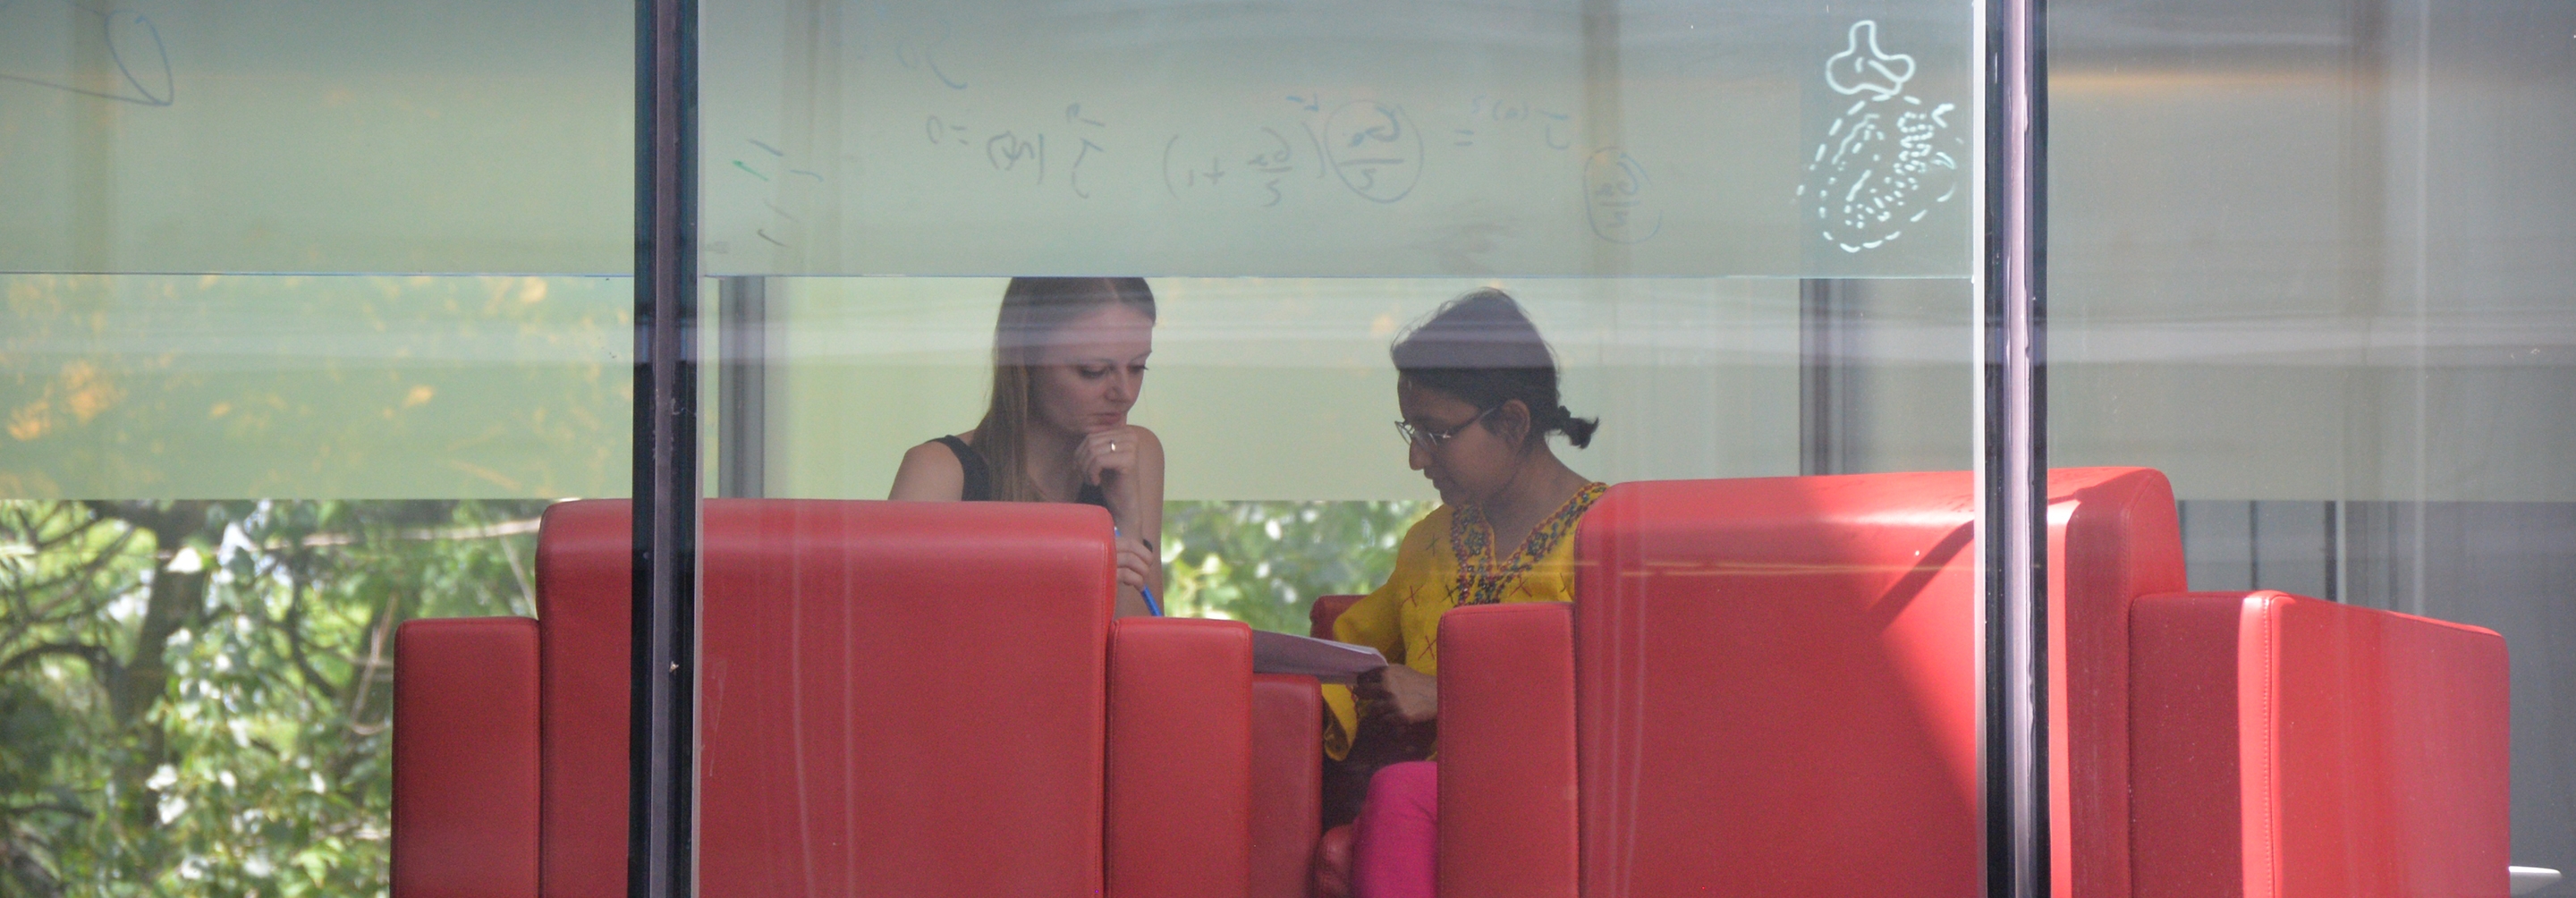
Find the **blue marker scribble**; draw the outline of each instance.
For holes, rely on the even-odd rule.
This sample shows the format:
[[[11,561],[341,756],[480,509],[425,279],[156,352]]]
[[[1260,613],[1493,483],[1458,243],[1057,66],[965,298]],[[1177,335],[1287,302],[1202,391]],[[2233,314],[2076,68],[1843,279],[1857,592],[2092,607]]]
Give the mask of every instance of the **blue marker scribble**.
[[[1356,101],[1337,108],[1327,120],[1322,142],[1333,150],[1327,159],[1346,187],[1368,200],[1389,204],[1404,199],[1420,180],[1424,157],[1422,137],[1399,107],[1373,101]]]
[[[97,18],[97,28],[131,94],[99,91],[29,76],[0,73],[0,81],[12,81],[60,90],[77,95],[150,107],[167,107],[174,104],[175,80],[165,45],[155,23],[147,16],[127,10],[96,10],[65,0],[64,4],[79,13]],[[118,38],[120,31],[140,37]],[[147,83],[156,81],[160,87],[157,93]]]
[[[913,38],[905,37],[898,42],[898,62],[905,68],[926,68],[942,84],[954,90],[965,90],[969,84],[951,78],[941,70],[932,51],[946,41],[953,32],[951,24],[943,17],[938,19],[939,35],[915,49]]]
[[[1081,141],[1077,156],[1068,171],[1069,186],[1078,197],[1088,199],[1091,195],[1083,189],[1079,182],[1080,166],[1091,152],[1107,152],[1104,148],[1086,138]]]
[[[1659,234],[1663,216],[1649,189],[1649,178],[1645,167],[1626,151],[1613,147],[1596,151],[1586,162],[1584,174],[1588,221],[1596,236],[1606,241],[1624,244],[1640,243]]]

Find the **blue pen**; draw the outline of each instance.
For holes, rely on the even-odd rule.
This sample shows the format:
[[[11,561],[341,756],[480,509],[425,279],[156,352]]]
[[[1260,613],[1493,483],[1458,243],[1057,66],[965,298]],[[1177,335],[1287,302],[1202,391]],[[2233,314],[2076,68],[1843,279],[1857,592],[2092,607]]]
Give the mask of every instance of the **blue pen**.
[[[1149,615],[1158,617],[1164,616],[1150,588],[1139,586],[1140,595],[1148,607]],[[1119,530],[1113,525],[1113,538],[1120,535]]]

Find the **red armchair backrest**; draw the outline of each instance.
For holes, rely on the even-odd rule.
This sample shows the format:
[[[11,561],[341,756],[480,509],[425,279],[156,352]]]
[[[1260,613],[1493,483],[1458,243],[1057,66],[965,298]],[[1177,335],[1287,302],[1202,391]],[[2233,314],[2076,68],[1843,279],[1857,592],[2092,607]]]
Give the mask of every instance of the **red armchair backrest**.
[[[538,628],[534,620],[521,617],[419,619],[403,623],[396,635],[389,893],[395,898],[529,898],[539,891],[539,843]],[[466,700],[424,702],[420,697],[447,695]]]
[[[1334,626],[1340,615],[1364,596],[1343,594],[1317,596],[1309,610],[1310,636],[1317,639],[1332,639],[1334,634]]]
[[[708,894],[1084,895],[1101,889],[1106,659],[1113,578],[1109,527],[1100,509],[1073,505],[709,500],[702,508],[700,883]],[[539,554],[544,706],[544,893],[551,898],[622,897],[625,887],[627,666],[631,506],[621,500],[559,504],[548,513]]]
[[[1979,884],[1974,490],[1965,472],[1619,484],[1602,499],[1581,526],[1574,634],[1583,894],[1604,896],[1718,893],[1975,895]],[[2058,895],[2127,894],[2126,615],[2131,596],[2181,588],[2184,574],[2170,488],[2160,474],[2145,469],[2071,469],[2051,474],[2052,655],[2112,661],[2052,670],[2051,765]]]
[[[540,883],[543,898],[615,898],[626,893],[629,695],[631,687],[632,505],[622,499],[560,503],[549,507],[542,522],[536,560],[536,586],[540,636]]]
[[[2507,894],[2510,833],[2508,666],[2503,638],[2489,630],[2273,592],[2155,595],[2138,600],[2133,617],[2136,896],[2300,898]]]

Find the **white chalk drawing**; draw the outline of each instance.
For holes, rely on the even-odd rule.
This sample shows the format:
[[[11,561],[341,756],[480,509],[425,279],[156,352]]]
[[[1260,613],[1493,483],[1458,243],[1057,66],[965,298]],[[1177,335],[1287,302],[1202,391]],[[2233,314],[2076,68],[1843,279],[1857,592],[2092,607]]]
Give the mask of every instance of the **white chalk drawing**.
[[[1958,113],[1954,103],[1933,104],[1904,90],[1918,70],[1911,55],[1889,53],[1879,46],[1877,22],[1860,19],[1849,28],[1847,48],[1826,61],[1826,85],[1836,93],[1858,98],[1831,123],[1809,162],[1807,177],[1797,190],[1802,202],[1812,201],[1812,213],[1824,239],[1850,254],[1885,246],[1959,194],[1964,137],[1951,119]]]

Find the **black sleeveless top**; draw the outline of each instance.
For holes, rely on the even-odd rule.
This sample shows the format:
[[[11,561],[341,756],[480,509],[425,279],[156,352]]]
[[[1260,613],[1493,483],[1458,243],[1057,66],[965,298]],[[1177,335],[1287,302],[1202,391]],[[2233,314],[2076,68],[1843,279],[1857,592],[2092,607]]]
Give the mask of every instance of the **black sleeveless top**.
[[[935,440],[951,450],[961,465],[964,475],[964,488],[960,498],[965,501],[994,501],[991,469],[986,459],[977,449],[954,436],[940,436]],[[1098,484],[1084,483],[1075,502],[1107,508],[1105,496]]]

